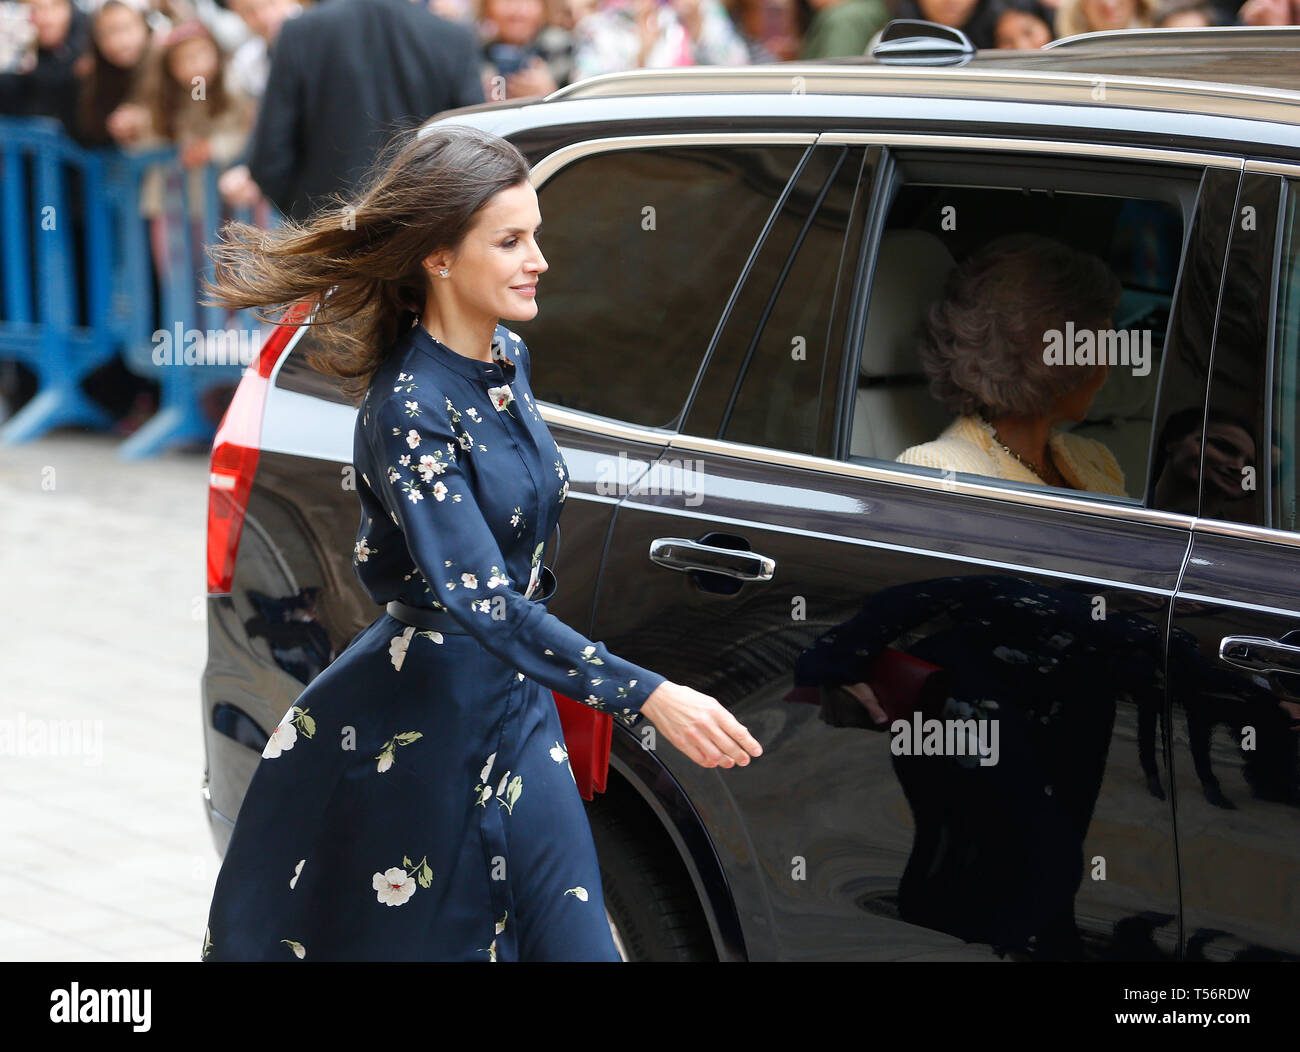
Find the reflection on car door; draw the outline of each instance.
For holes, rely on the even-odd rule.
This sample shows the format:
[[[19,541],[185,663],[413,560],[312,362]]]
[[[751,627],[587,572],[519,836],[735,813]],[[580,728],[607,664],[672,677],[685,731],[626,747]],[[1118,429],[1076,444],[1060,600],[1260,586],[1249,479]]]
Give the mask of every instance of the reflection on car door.
[[[847,298],[863,270],[859,256],[871,163],[852,195],[829,163],[825,192],[791,196],[790,265],[756,265],[736,304],[757,303],[757,311],[727,318],[683,428],[652,475],[619,505],[597,602],[596,628],[613,650],[721,700],[763,743],[765,754],[745,769],[701,769],[643,727],[643,739],[706,820],[737,904],[750,956],[759,959],[957,959],[1012,955],[1150,957],[1175,954],[1178,908],[1171,802],[1150,793],[1139,727],[1154,728],[1166,700],[1162,674],[1165,627],[1192,520],[1135,507],[1062,499],[828,459],[842,427],[835,409],[855,368],[862,315]],[[804,301],[784,305],[781,284],[801,269],[803,237],[826,226],[807,212],[823,207],[844,227],[827,337],[806,342],[808,360],[831,385],[791,381],[783,371],[791,334],[780,319],[804,316]],[[934,720],[997,722],[996,762],[961,747],[961,735],[947,731],[947,756],[897,750],[903,734],[876,729],[860,704],[834,686],[865,680],[913,727]],[[1189,240],[1183,280],[1217,285],[1232,193],[1204,195]],[[793,384],[785,428],[745,408],[766,384]],[[1167,355],[1196,331],[1180,322],[1191,305],[1176,295]]]

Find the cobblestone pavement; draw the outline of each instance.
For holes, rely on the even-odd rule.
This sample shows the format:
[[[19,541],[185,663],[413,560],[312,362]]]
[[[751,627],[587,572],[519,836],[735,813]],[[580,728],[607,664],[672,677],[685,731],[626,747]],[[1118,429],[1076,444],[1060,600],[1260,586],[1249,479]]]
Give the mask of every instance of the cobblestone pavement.
[[[68,429],[26,445],[0,447],[0,919],[0,960],[198,960],[218,862],[198,793],[204,764],[200,727],[199,681],[206,653],[204,594],[207,453],[174,453],[130,464],[116,458],[120,438]]]

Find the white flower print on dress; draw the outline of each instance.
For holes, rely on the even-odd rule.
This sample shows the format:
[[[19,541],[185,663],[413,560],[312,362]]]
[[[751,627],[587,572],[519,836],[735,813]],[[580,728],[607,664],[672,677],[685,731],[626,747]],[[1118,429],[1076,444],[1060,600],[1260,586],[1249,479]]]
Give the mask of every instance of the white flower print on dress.
[[[354,553],[355,560],[360,563],[366,562],[371,554],[377,554],[378,550],[370,547],[367,538],[363,538],[356,542]]]
[[[398,464],[402,467],[409,467],[411,463],[411,458],[409,454],[404,454],[398,458]]]
[[[499,412],[509,412],[509,407],[514,401],[514,396],[510,386],[506,384],[498,387],[489,388],[488,393],[492,401],[493,407]]]
[[[415,631],[415,625],[406,627],[402,633],[393,637],[390,642],[390,659],[396,671],[400,671],[408,650],[409,643]]]
[[[417,469],[425,483],[432,482],[435,475],[442,475],[446,469],[446,465],[441,459],[441,450],[437,456],[426,454],[421,456]]]
[[[496,755],[496,751],[487,758],[480,774],[479,783],[474,787],[477,794],[475,805],[480,806],[485,806],[487,801],[492,795],[492,787],[487,783]]]
[[[305,948],[302,943],[292,940],[282,938],[281,943],[288,945],[297,958],[301,960],[305,958]]]
[[[305,863],[305,859],[301,859],[296,865],[293,876],[289,882],[289,886],[291,890],[295,888],[303,867]]]
[[[402,867],[392,867],[382,873],[376,872],[372,878],[372,888],[377,894],[377,901],[388,906],[395,906],[405,904],[415,892],[417,881],[420,887],[428,888],[432,882],[432,872],[425,857],[419,864],[413,864],[409,857],[404,857]]]
[[[417,448],[420,442],[420,437],[419,432],[415,429],[410,429],[406,436],[406,442],[411,449]]]
[[[481,416],[476,407],[471,407],[466,410],[466,415],[472,420],[477,423],[481,422],[483,418]]]
[[[464,586],[469,589],[476,589],[478,586],[477,576],[469,572],[464,572],[461,576],[461,581]]]
[[[506,807],[508,813],[513,814],[513,807],[522,793],[522,777],[518,775],[511,779],[509,769],[501,778],[496,790],[497,800],[499,804]]]
[[[404,407],[407,415],[411,417],[417,416],[422,411],[417,401],[409,400],[404,403]]]
[[[315,730],[315,719],[308,714],[309,710],[293,706],[287,712],[270,736],[262,753],[262,757],[268,759],[279,757],[282,753],[293,748],[297,740],[299,729],[307,739],[313,737]]]
[[[589,897],[586,887],[577,886],[569,889],[564,892],[565,895],[573,894],[578,899],[583,902],[587,902]]]
[[[565,763],[574,782],[576,785],[576,779],[570,762],[566,747],[557,740],[553,747],[549,750],[549,754],[553,761],[557,763]]]
[[[462,448],[466,450],[471,450],[473,447],[473,443],[472,436],[466,431],[462,431],[458,437],[458,441]]]
[[[377,893],[377,898],[380,903],[390,906],[401,905],[408,901],[414,893],[416,886],[416,880],[407,874],[406,870],[394,866],[383,873],[375,873],[372,879],[372,887]]]
[[[446,485],[440,481],[434,483],[431,491],[435,499],[440,502],[444,500],[448,492]]]

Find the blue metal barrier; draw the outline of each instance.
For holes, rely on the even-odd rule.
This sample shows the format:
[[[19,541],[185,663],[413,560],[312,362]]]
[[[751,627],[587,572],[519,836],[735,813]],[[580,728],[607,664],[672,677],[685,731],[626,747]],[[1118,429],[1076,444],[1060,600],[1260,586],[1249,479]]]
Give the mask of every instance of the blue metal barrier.
[[[102,194],[103,158],[70,142],[54,119],[0,119],[0,284],[0,357],[23,361],[38,377],[35,397],[0,429],[0,442],[23,442],[56,427],[79,425],[103,428],[112,423],[107,413],[80,390],[79,383],[114,354],[114,344],[104,336],[108,326],[108,232],[102,216],[93,208],[70,209],[65,177],[69,171],[80,172],[82,204],[96,200]],[[71,235],[76,222],[83,223],[87,310],[78,318],[77,262]]]
[[[0,443],[26,441],[60,426],[108,427],[108,415],[78,388],[82,380],[120,350],[129,370],[159,382],[159,411],[119,446],[118,455],[127,460],[151,455],[174,445],[211,441],[216,424],[204,410],[204,399],[213,388],[236,384],[249,358],[255,356],[260,329],[249,311],[233,315],[199,302],[199,278],[210,277],[211,264],[205,252],[227,217],[253,221],[248,211],[223,213],[214,166],[196,169],[202,198],[192,203],[190,182],[171,147],[131,153],[85,150],[70,142],[53,120],[0,120],[0,156],[4,178],[0,198],[0,263],[4,298],[0,313],[0,356],[25,361],[38,375],[37,395],[0,430]],[[66,166],[79,171],[83,190],[77,216],[83,228],[82,259],[86,281],[84,318],[76,318],[79,299],[77,258],[69,236],[62,173]],[[151,170],[166,184],[161,215],[147,220],[141,213],[141,183]],[[43,201],[55,205],[56,224],[48,231],[41,229]],[[31,194],[26,186],[25,159],[37,174]],[[32,289],[31,242],[36,246],[36,289]],[[154,305],[152,270],[158,271],[159,303]],[[278,214],[268,205],[270,225],[278,223]]]

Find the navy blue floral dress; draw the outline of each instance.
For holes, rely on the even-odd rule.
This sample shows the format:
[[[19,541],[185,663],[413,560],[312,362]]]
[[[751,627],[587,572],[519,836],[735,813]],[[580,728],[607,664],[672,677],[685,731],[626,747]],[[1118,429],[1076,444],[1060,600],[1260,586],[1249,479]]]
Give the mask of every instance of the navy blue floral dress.
[[[543,548],[559,517],[568,490],[567,465],[531,398],[529,349],[516,334],[498,324],[490,363],[457,354],[416,324],[401,337],[374,375],[358,413],[353,450],[361,512],[353,564],[364,589],[378,604],[396,600],[426,609],[438,628],[417,627],[382,611],[303,692],[271,735],[242,804],[215,888],[202,953],[203,960],[618,960],[607,922],[594,844],[568,758],[551,689],[604,711],[631,728],[641,723],[640,706],[665,678],[619,658],[561,622],[537,599]]]

